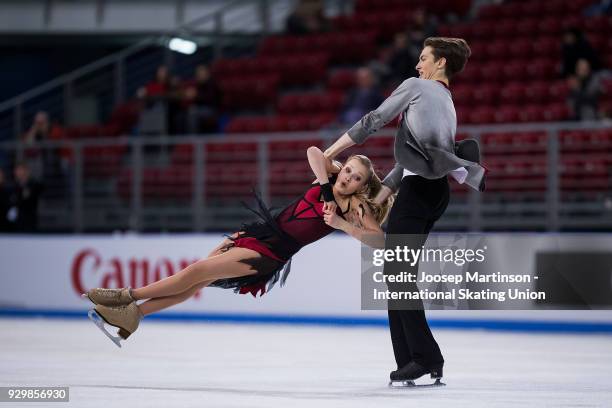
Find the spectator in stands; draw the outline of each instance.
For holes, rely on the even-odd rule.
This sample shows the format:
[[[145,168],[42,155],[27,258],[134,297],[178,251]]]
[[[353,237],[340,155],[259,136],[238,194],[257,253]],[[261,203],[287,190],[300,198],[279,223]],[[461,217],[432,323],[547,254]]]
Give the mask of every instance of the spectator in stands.
[[[35,114],[31,127],[23,134],[22,140],[24,145],[23,156],[23,160],[27,161],[28,165],[35,176],[39,178],[43,176],[43,171],[45,164],[45,150],[35,145],[41,141],[48,140],[51,126],[47,112],[40,111]]]
[[[34,119],[30,127],[23,136],[23,140],[25,144],[31,145],[38,141],[47,140],[50,133],[50,127],[51,129],[48,113],[43,111],[40,111],[35,114]]]
[[[395,86],[409,77],[418,76],[413,61],[418,60],[422,44],[424,39],[421,34],[413,31],[410,35],[403,33],[396,34],[394,41],[393,50],[389,61],[389,65],[391,73],[391,80]]]
[[[573,120],[593,120],[598,119],[598,100],[602,90],[600,76],[592,72],[591,66],[588,60],[584,59],[579,59],[576,64],[576,74],[568,78],[568,85],[570,90],[569,97],[569,103],[573,113]]]
[[[157,68],[155,79],[137,91],[137,96],[145,102],[145,108],[141,115],[139,128],[141,133],[151,134],[176,133],[180,119],[178,118],[181,108],[181,98],[178,78],[171,76],[167,66],[162,65]]]
[[[5,177],[4,170],[0,167],[0,232],[5,232],[9,231],[9,225],[7,217],[10,206],[10,195],[9,191]]]
[[[418,41],[421,46],[425,38],[431,37],[437,35],[437,26],[438,24],[434,15],[430,15],[424,7],[414,9],[412,16],[412,20],[409,26],[409,33],[413,33],[416,35],[411,35],[413,43],[414,42]],[[421,53],[417,53],[418,56]]]
[[[386,87],[388,83],[392,81],[392,71],[390,65],[390,61],[393,54],[394,48],[390,47],[381,47],[378,51],[378,55],[377,59],[372,60],[368,63],[368,67],[376,77],[380,79],[381,87]]]
[[[184,102],[184,90],[181,83],[181,79],[177,76],[172,76],[170,80],[170,86],[165,98],[167,110],[167,132],[172,135],[183,133],[185,132],[184,119],[184,113],[185,109]]]
[[[416,8],[412,14],[407,30],[400,32],[395,35],[392,47],[388,54],[383,54],[379,60],[371,65],[380,75],[385,85],[395,88],[403,81],[408,78],[418,76],[418,73],[414,66],[413,61],[418,60],[421,50],[423,42],[428,37],[435,36],[437,29],[437,23],[434,17],[430,16],[424,8]]]
[[[195,72],[195,82],[186,88],[184,98],[188,105],[187,118],[189,133],[215,133],[218,129],[218,118],[222,101],[222,94],[217,82],[212,76],[209,69],[206,65],[197,65]]]
[[[287,33],[295,35],[301,35],[327,31],[330,29],[329,23],[324,14],[324,5],[322,0],[300,0],[294,11],[289,16],[286,23]]]
[[[48,173],[53,171],[60,164],[60,155],[58,149],[42,148],[35,145],[42,141],[57,140],[62,138],[62,129],[57,125],[51,124],[48,113],[44,111],[40,111],[35,114],[31,127],[22,135],[22,141],[24,146],[23,159],[28,165],[32,174],[35,178],[42,179]]]
[[[377,81],[371,69],[366,67],[361,67],[356,74],[356,87],[350,91],[341,113],[340,120],[343,123],[354,123],[361,119],[364,115],[379,106],[384,99],[377,83]]]
[[[583,32],[576,28],[570,28],[563,34],[562,49],[562,76],[566,78],[575,74],[578,60],[583,59],[587,60],[593,70],[599,69],[599,63],[598,58],[593,48],[584,35]]]
[[[137,96],[148,101],[154,101],[161,98],[165,98],[170,90],[170,74],[167,66],[161,65],[156,69],[155,79],[139,89],[137,92]]]
[[[30,170],[26,163],[20,162],[14,168],[14,174],[15,184],[10,195],[10,206],[7,218],[11,226],[11,230],[18,232],[33,232],[37,230],[38,224],[38,204],[40,195],[42,191],[42,185],[31,178]]]

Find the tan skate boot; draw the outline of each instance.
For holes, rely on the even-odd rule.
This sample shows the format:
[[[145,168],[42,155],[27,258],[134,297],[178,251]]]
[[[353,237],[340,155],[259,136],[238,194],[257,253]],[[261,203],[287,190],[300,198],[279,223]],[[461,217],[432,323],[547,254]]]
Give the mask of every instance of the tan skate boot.
[[[127,305],[134,301],[130,292],[130,288],[114,289],[95,288],[88,291],[87,293],[82,295],[82,297],[87,298],[96,305],[101,305],[110,307],[114,307]]]
[[[121,338],[126,339],[134,332],[136,331],[143,316],[138,306],[134,301],[128,305],[116,307],[109,307],[102,305],[97,305],[94,310],[105,322],[119,329],[118,333]]]

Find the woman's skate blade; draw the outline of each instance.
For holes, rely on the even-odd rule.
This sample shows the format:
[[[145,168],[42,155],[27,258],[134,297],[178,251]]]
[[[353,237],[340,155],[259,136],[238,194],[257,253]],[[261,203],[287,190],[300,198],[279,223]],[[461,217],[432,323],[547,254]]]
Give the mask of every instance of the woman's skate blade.
[[[109,333],[104,325],[104,321],[101,317],[95,310],[91,309],[88,313],[88,317],[117,347],[122,348],[120,343],[121,337],[117,336],[113,336],[113,335]]]
[[[412,380],[397,380],[389,382],[389,388],[407,389],[430,388],[435,388],[444,386],[447,384],[442,383],[440,379],[436,379],[434,383],[426,384],[417,384]]]

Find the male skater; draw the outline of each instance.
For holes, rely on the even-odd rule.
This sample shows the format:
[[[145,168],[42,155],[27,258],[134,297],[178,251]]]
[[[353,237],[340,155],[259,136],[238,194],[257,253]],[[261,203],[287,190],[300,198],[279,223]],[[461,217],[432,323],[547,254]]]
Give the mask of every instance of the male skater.
[[[478,145],[472,140],[455,145],[455,137],[457,124],[456,115],[449,87],[449,80],[463,70],[471,51],[465,40],[456,38],[431,37],[426,39],[416,67],[420,77],[407,79],[375,110],[366,115],[326,150],[325,156],[331,159],[350,146],[362,143],[372,134],[400,114],[395,140],[394,153],[397,162],[394,168],[383,181],[384,186],[376,200],[382,200],[399,190],[398,195],[390,212],[387,230],[387,248],[394,248],[398,242],[392,234],[413,234],[417,239],[409,243],[412,248],[420,248],[434,224],[446,210],[449,200],[448,174],[479,191],[484,190],[484,168],[480,166]],[[398,369],[390,373],[391,381],[412,381],[426,374],[436,379],[441,378],[444,360],[425,318],[422,302],[407,304],[389,300],[388,313],[392,343]],[[391,290],[413,290],[417,287],[413,283],[406,288],[390,287]],[[385,264],[385,273],[397,265]],[[416,265],[407,272],[417,273],[418,269]]]

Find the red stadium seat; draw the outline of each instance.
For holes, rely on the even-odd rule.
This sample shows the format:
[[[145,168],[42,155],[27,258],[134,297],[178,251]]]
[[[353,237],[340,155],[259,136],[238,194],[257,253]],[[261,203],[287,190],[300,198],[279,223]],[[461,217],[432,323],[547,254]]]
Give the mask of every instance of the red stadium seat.
[[[537,39],[533,42],[533,50],[536,56],[543,57],[560,58],[561,50],[561,41],[556,35],[551,37],[541,37]]]
[[[187,165],[191,165],[194,160],[194,149],[193,145],[189,144],[180,144],[175,146],[172,152],[171,157],[171,163],[174,165],[180,165],[178,164]]]
[[[457,122],[459,125],[471,123],[470,118],[470,114],[473,109],[472,107],[464,105],[459,105],[455,107],[456,112]]]
[[[500,6],[501,11],[501,15],[504,17],[511,18],[516,18],[519,14],[521,11],[521,6],[522,5],[517,2],[507,2],[509,3],[505,3]]]
[[[478,83],[481,81],[482,65],[483,64],[473,63],[472,64],[468,63],[463,72],[460,73],[457,77],[457,82],[462,83]]]
[[[489,58],[494,59],[503,59],[508,57],[509,51],[507,42],[504,40],[493,41],[488,43],[487,48],[487,54]]]
[[[503,16],[502,10],[500,6],[496,4],[485,4],[479,8],[478,13],[478,18],[481,20],[497,20]]]
[[[487,107],[482,107],[473,109],[469,116],[470,123],[477,124],[487,124],[494,123],[495,119],[495,109]]]
[[[540,33],[547,35],[557,35],[561,34],[563,28],[561,22],[558,18],[554,17],[548,17],[541,20],[538,27]]]
[[[494,33],[495,37],[499,39],[501,37],[509,38],[513,38],[516,34],[516,22],[514,18],[505,19],[498,21],[494,28]]]
[[[507,104],[516,104],[523,103],[525,99],[526,91],[526,86],[521,82],[512,82],[502,88],[500,92],[501,97],[500,102]]]
[[[333,89],[340,90],[346,90],[354,86],[355,82],[356,74],[355,70],[349,69],[341,69],[331,73],[328,80],[328,87]]]
[[[495,122],[500,123],[510,123],[518,121],[519,115],[519,110],[516,106],[510,105],[505,105],[507,106],[502,106],[496,110],[495,115]]]
[[[542,2],[536,1],[529,1],[521,3],[520,10],[520,15],[528,17],[540,17],[542,14]]]
[[[508,46],[509,55],[514,58],[523,59],[527,58],[531,55],[533,46],[532,48],[533,39],[529,38],[522,38],[522,37],[512,41]]]
[[[488,43],[485,41],[474,41],[469,43],[470,49],[471,49],[470,64],[479,63],[487,61],[487,51]]]
[[[545,80],[556,76],[557,72],[557,67],[559,63],[553,59],[540,58],[529,62],[526,61],[526,67],[528,75],[532,79],[541,79]]]
[[[566,153],[570,153],[583,152],[587,150],[586,145],[588,144],[589,136],[590,131],[576,130],[571,131],[564,131],[560,132],[559,136],[561,152]]]
[[[567,12],[566,5],[568,2],[565,0],[548,0],[542,4],[542,11],[543,15],[553,17],[557,19],[558,17],[563,16]]]
[[[503,80],[504,64],[503,62],[492,61],[482,66],[480,75],[481,77],[480,79],[488,83],[494,83],[499,82]]]
[[[485,40],[485,39],[489,39],[494,36],[495,30],[496,22],[492,21],[476,21],[472,26],[472,35],[477,38]]]
[[[530,104],[532,105],[526,105],[522,106],[519,112],[519,121],[524,122],[541,122],[546,120],[545,112],[541,105],[536,105]]]
[[[570,115],[570,110],[566,103],[554,103],[547,106],[545,110],[545,116],[546,120],[551,121],[561,121],[569,119]]]
[[[311,93],[303,94],[294,94],[286,95],[279,101],[278,108],[279,112],[291,114],[300,113],[317,113],[321,112],[328,113],[332,113],[336,114],[340,108],[343,102],[343,94],[336,92],[330,92],[328,93],[319,93],[315,94]]]
[[[486,84],[486,83],[476,87],[473,91],[473,99],[475,104],[488,106],[493,105],[497,103],[498,91],[498,87],[494,85]]]
[[[554,102],[558,102],[565,101],[568,95],[569,91],[567,83],[562,80],[560,81],[556,81],[552,83],[549,88],[549,100]]]
[[[452,92],[453,100],[456,105],[467,105],[473,103],[473,90],[471,85],[458,85],[453,87]]]
[[[526,80],[528,76],[526,66],[527,64],[522,60],[513,60],[503,65],[502,70],[502,74],[505,79],[511,81],[517,81]]]
[[[549,91],[549,83],[545,81],[536,81],[529,83],[526,87],[526,94],[527,100],[531,103],[543,103],[548,101]]]
[[[516,29],[517,33],[528,33],[533,36],[539,31],[539,27],[540,17],[536,18],[528,18],[522,19],[517,22]]]

